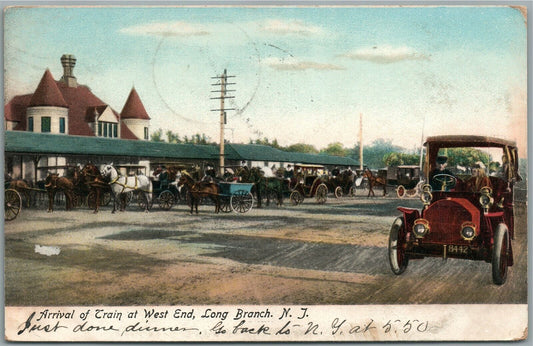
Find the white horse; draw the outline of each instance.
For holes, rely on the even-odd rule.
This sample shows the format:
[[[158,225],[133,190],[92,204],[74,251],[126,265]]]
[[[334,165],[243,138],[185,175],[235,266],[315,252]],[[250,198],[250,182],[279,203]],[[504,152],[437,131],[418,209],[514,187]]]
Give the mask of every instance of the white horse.
[[[263,166],[265,167],[258,168],[264,173],[264,177],[266,178],[275,177],[275,175],[271,168],[267,166]]]
[[[135,193],[140,193],[140,196],[145,199],[143,200],[146,212],[150,209],[152,194],[152,185],[150,180],[146,175],[124,176],[120,176],[115,168],[111,165],[105,165],[101,172],[102,176],[109,181],[114,199],[113,214],[116,210],[117,197],[120,201],[120,210],[123,211],[125,207],[125,198],[126,194],[132,191]]]

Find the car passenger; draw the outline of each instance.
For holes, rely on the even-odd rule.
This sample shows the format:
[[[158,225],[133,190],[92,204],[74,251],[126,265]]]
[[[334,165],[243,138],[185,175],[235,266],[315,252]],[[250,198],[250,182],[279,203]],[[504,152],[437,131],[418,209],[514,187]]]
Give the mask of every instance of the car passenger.
[[[485,166],[482,162],[476,162],[472,168],[472,176],[466,183],[466,187],[467,191],[472,192],[478,192],[484,187],[490,187],[492,190],[492,185],[489,177],[486,175]]]

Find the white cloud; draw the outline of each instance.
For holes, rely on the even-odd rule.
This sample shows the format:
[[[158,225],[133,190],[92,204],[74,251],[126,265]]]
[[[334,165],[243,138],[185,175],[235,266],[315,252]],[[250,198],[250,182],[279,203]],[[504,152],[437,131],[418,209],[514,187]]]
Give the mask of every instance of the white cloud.
[[[263,31],[276,34],[285,35],[298,35],[309,36],[313,35],[322,34],[323,32],[322,28],[316,26],[308,25],[303,22],[299,20],[284,21],[276,19],[271,19],[260,23],[260,27]]]
[[[356,60],[364,60],[382,64],[393,63],[406,60],[429,60],[428,56],[418,52],[412,48],[405,46],[396,47],[388,46],[375,46],[371,47],[358,48],[357,50],[340,55],[340,56]]]
[[[290,58],[281,59],[279,58],[266,58],[262,60],[262,63],[274,69],[279,70],[305,70],[309,69],[316,70],[344,70],[345,68],[341,66],[330,64],[311,61],[302,61],[298,59],[290,57]]]
[[[121,33],[132,35],[150,36],[171,37],[178,37],[201,36],[209,35],[210,33],[204,25],[180,21],[173,22],[156,22],[127,27],[120,30]]]

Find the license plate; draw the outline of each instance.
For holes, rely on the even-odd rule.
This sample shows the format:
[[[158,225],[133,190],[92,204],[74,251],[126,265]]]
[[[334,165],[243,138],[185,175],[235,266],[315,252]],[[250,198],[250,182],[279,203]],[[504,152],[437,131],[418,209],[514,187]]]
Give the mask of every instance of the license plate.
[[[464,245],[448,245],[447,248],[448,253],[452,254],[467,255],[469,252],[469,247]]]

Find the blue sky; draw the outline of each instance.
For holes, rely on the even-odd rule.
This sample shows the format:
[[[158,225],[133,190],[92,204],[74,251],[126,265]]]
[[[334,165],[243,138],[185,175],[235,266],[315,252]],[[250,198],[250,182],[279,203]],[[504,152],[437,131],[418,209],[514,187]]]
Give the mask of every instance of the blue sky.
[[[421,136],[444,134],[480,134],[507,138],[525,145],[527,110],[527,45],[525,20],[520,11],[509,7],[352,7],[232,7],[10,8],[5,14],[5,95],[8,101],[14,95],[33,92],[47,67],[58,80],[62,74],[60,55],[73,54],[78,58],[74,73],[79,83],[88,85],[96,95],[120,112],[132,87],[136,88],[152,120],[152,129],[170,129],[183,135],[202,133],[217,141],[219,137],[218,114],[209,110],[218,108],[211,77],[219,75],[226,69],[234,78],[235,99],[228,100],[227,106],[237,110],[228,112],[226,138],[238,143],[265,137],[278,140],[282,145],[304,142],[320,148],[337,141],[350,148],[357,142],[359,133],[359,115],[363,114],[363,138],[367,144],[378,138],[391,139],[394,143],[409,149],[420,145]]]

